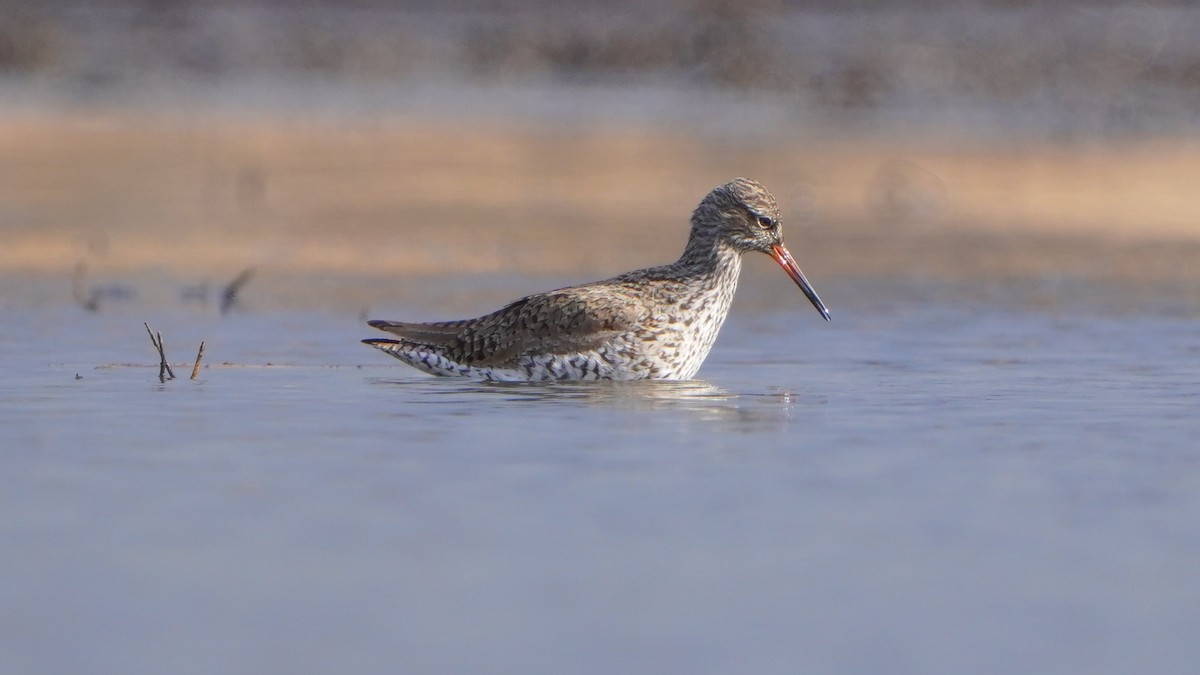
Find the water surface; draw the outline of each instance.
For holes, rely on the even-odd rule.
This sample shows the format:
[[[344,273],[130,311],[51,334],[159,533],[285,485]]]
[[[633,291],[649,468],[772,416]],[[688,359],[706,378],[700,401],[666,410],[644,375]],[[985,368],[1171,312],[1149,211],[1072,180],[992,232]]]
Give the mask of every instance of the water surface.
[[[731,318],[696,383],[497,385],[426,377],[356,343],[371,334],[355,317],[312,312],[247,312],[223,318],[195,312],[118,310],[92,314],[68,307],[11,309],[0,331],[0,534],[1,670],[8,672],[850,672],[1188,672],[1200,659],[1200,420],[1200,321],[1187,312],[1018,307],[954,300],[931,302],[891,298],[888,303],[837,303],[828,326],[799,302],[765,312],[743,306]],[[209,343],[201,378],[160,383],[142,319],[162,331],[174,362],[189,360],[201,338]]]

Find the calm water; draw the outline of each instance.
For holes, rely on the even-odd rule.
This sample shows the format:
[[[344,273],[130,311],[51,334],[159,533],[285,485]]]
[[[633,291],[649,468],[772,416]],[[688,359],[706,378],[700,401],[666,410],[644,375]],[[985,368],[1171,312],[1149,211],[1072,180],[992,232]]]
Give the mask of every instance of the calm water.
[[[799,299],[773,311],[735,311],[697,383],[514,386],[431,379],[355,343],[370,334],[353,315],[248,312],[223,319],[197,312],[120,310],[91,315],[70,307],[8,310],[0,332],[0,605],[0,671],[8,673],[419,672],[683,672],[1010,673],[1193,672],[1200,653],[1200,319],[1187,312],[1015,307],[966,300],[839,303],[838,289],[819,285],[835,314],[828,326]],[[203,377],[159,384],[144,319],[162,332],[174,362],[189,360],[201,338],[209,341]]]

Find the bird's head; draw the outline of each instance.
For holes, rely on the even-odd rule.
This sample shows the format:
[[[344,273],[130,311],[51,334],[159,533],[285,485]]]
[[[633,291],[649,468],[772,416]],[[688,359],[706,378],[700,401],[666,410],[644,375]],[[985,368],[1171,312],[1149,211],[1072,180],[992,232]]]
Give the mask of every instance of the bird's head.
[[[831,318],[827,309],[805,277],[783,243],[780,212],[776,200],[766,188],[756,181],[744,178],[735,179],[715,188],[700,202],[692,216],[693,235],[725,244],[740,252],[758,251],[771,256],[788,274],[827,321]]]

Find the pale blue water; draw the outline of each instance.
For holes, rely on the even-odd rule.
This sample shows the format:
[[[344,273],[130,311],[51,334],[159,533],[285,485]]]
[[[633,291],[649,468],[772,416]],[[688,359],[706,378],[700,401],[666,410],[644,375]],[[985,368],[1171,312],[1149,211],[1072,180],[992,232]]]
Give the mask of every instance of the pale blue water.
[[[0,337],[0,673],[619,672],[1066,673],[1193,672],[1200,654],[1200,323],[1191,312],[1055,307],[1029,310],[966,300],[847,301],[847,288],[817,284],[835,314],[828,326],[799,299],[768,312],[742,308],[729,321],[697,384],[507,386],[428,378],[356,343],[371,334],[352,314],[259,312],[221,318],[200,312],[127,309],[92,315],[69,307],[7,310]],[[174,361],[190,360],[200,339],[209,341],[202,378],[159,383],[143,319],[162,331]]]

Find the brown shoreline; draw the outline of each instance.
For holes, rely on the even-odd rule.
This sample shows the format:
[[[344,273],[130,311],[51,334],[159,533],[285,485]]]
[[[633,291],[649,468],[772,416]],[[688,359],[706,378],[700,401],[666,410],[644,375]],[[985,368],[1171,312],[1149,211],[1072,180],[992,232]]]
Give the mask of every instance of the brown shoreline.
[[[1004,145],[936,139],[920,141],[814,140],[814,134],[758,140],[690,137],[644,130],[547,131],[500,123],[468,128],[425,119],[364,122],[162,116],[54,114],[0,119],[0,274],[68,274],[80,261],[103,273],[135,276],[151,271],[221,278],[248,266],[268,266],[284,273],[389,277],[449,273],[603,274],[670,259],[683,243],[689,209],[710,187],[736,175],[755,176],[775,191],[784,209],[789,242],[807,271],[817,276],[961,279],[1071,278],[1140,283],[1200,279],[1200,205],[1192,186],[1200,183],[1200,144],[1188,139]]]

